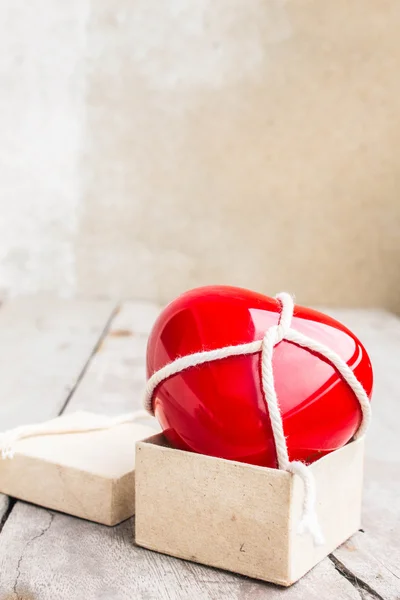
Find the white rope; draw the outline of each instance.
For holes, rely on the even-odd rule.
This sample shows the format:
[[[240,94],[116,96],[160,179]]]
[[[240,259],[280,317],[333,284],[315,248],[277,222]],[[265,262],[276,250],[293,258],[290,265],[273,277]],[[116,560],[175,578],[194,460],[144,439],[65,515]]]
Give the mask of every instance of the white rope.
[[[276,450],[279,469],[285,470],[302,478],[304,485],[304,499],[302,520],[299,525],[299,534],[307,531],[311,534],[316,544],[324,544],[324,539],[320,529],[316,512],[316,493],[314,476],[308,467],[299,461],[290,462],[277,394],[275,389],[272,360],[274,347],[282,341],[286,340],[321,355],[332,364],[353,391],[360,405],[362,412],[362,422],[354,437],[359,437],[365,434],[370,422],[371,414],[370,402],[363,387],[345,361],[331,349],[291,328],[294,306],[292,297],[284,292],[275,296],[282,306],[278,325],[271,326],[266,332],[263,339],[248,343],[190,354],[176,359],[153,374],[148,381],[145,392],[144,407],[153,416],[153,396],[158,386],[168,378],[192,367],[233,356],[253,354],[261,351],[261,361],[262,387],[269,414]]]
[[[31,437],[77,433],[81,433],[104,430],[120,425],[133,422],[142,419],[147,419],[151,417],[147,411],[143,410],[139,410],[134,412],[114,417],[110,417],[105,415],[94,414],[82,411],[65,415],[43,423],[33,424],[21,426],[7,431],[0,434],[0,446],[2,459],[12,459],[15,454],[15,444],[19,440]]]

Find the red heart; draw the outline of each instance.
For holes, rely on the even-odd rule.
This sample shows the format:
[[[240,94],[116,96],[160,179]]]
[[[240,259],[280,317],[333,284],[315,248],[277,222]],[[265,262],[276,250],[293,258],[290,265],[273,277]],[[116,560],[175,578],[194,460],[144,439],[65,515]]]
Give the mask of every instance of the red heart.
[[[276,454],[268,412],[261,386],[260,353],[232,357],[190,368],[169,378],[159,385],[153,397],[154,410],[168,440],[177,448],[258,465],[277,467]],[[329,362],[316,354],[283,339],[274,349],[273,364],[275,384],[281,410],[290,460],[301,460],[309,463],[347,443],[353,437],[361,422],[361,409],[353,391]],[[278,323],[281,306],[276,300],[244,289],[222,286],[211,286],[196,289],[185,293],[167,306],[156,321],[149,339],[147,351],[147,371],[148,377],[174,359],[192,353],[260,340],[270,326]],[[327,315],[296,305],[291,327],[331,348],[348,364],[370,397],[373,379],[371,363],[363,345],[347,328]]]

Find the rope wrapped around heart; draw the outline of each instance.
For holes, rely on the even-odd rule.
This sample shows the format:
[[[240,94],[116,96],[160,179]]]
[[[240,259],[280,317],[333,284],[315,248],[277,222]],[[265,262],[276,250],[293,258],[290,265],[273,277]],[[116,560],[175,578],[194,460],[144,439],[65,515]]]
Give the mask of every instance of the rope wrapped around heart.
[[[302,533],[307,531],[311,534],[316,545],[322,545],[324,541],[316,513],[316,489],[314,477],[310,469],[301,461],[290,461],[286,441],[278,398],[275,387],[272,361],[274,347],[282,341],[286,340],[320,355],[332,364],[352,390],[359,402],[362,412],[362,422],[353,439],[361,437],[366,433],[371,419],[371,409],[369,399],[363,387],[347,364],[341,357],[328,347],[291,328],[294,306],[293,298],[286,291],[275,296],[281,306],[281,310],[278,324],[268,328],[262,340],[212,350],[193,353],[176,359],[153,374],[149,379],[145,390],[144,407],[153,416],[153,396],[157,387],[168,378],[192,367],[233,356],[253,354],[261,351],[261,379],[264,397],[268,410],[277,454],[278,468],[299,476],[304,482],[304,500],[302,517],[297,532]]]

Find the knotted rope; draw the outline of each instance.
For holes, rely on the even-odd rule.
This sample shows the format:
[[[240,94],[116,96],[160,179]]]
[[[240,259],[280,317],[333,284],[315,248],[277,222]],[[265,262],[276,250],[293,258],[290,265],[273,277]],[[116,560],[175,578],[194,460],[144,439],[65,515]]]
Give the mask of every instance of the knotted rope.
[[[189,368],[233,356],[247,355],[261,352],[261,378],[264,397],[269,413],[277,456],[278,468],[299,476],[304,482],[304,501],[302,518],[298,528],[299,534],[308,531],[312,536],[316,544],[324,544],[324,539],[318,521],[316,510],[316,489],[314,477],[310,469],[301,461],[290,461],[284,432],[281,412],[275,387],[272,360],[275,346],[285,340],[321,355],[335,368],[353,391],[360,405],[362,412],[362,422],[354,437],[358,438],[365,434],[371,420],[371,411],[369,399],[363,387],[345,361],[331,349],[320,343],[291,328],[294,306],[293,298],[284,292],[275,296],[281,305],[281,310],[278,325],[272,325],[265,333],[264,338],[253,342],[193,353],[176,359],[153,374],[148,381],[145,392],[144,405],[146,410],[153,415],[153,396],[156,389],[163,381]]]

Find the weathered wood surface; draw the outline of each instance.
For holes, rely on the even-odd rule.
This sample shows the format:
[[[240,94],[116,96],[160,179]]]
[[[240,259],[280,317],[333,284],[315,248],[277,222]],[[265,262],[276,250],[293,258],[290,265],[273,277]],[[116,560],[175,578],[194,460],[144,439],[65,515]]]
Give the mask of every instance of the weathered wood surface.
[[[83,598],[87,600],[116,600],[211,599],[254,600],[284,597],[289,600],[400,599],[399,558],[399,478],[400,443],[397,439],[400,417],[398,401],[400,386],[397,382],[398,358],[400,351],[400,320],[381,311],[335,311],[335,315],[354,329],[365,343],[374,361],[376,378],[373,426],[368,439],[364,511],[364,533],[360,532],[291,588],[285,589],[149,552],[133,545],[132,523],[128,521],[115,528],[108,528],[18,502],[8,516],[0,535],[0,600],[55,600]],[[120,413],[139,405],[139,397],[144,381],[144,353],[147,334],[156,315],[157,307],[133,303],[126,303],[108,326],[106,314],[102,325],[107,335],[98,334],[98,351],[82,357],[81,372],[88,360],[83,378],[76,384],[66,409],[86,408],[100,412]],[[63,405],[70,391],[57,389],[54,393],[57,398],[54,407]],[[34,396],[39,399],[48,386],[39,376]],[[41,351],[49,353],[42,344]]]
[[[57,416],[78,382],[88,360],[114,310],[114,304],[109,302],[51,300],[33,297],[15,300],[4,304],[0,310],[0,431],[26,423],[39,422]]]
[[[0,531],[7,516],[7,512],[9,508],[10,500],[8,497],[3,494],[0,494]]]
[[[252,600],[281,598],[283,594],[290,600],[323,600],[328,599],[359,600],[360,596],[354,586],[337,572],[329,560],[322,563],[296,585],[285,591],[277,587],[154,553],[137,547],[132,542],[132,524],[128,521],[114,528],[109,528],[44,510],[22,503],[17,503],[3,530],[1,545],[1,600],[9,597],[18,600],[74,600],[78,599],[93,600],[227,600]],[[6,557],[3,548],[9,551]]]
[[[122,308],[116,313],[96,351],[92,356],[84,377],[75,391],[68,404],[67,411],[83,409],[106,414],[119,414],[142,408],[142,397],[145,381],[145,355],[148,335],[161,309],[156,305],[151,303],[137,302],[125,302]]]
[[[372,588],[381,597],[387,600],[398,600],[400,596],[400,381],[399,376],[400,354],[400,319],[386,312],[377,311],[337,311],[337,316],[357,333],[368,349],[374,368],[375,378],[373,404],[373,423],[367,439],[363,510],[363,531],[357,534],[334,553],[337,566],[351,577],[355,576],[365,589]]]

